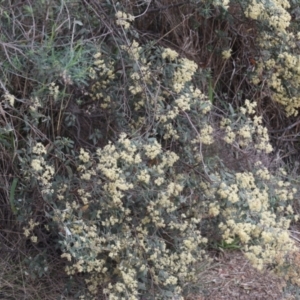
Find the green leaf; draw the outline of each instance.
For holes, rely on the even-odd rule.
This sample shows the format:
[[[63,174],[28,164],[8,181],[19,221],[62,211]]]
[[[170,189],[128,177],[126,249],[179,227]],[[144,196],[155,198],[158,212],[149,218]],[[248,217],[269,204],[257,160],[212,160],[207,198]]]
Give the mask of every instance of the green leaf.
[[[68,174],[69,178],[72,178],[73,177],[73,173],[71,167],[70,166],[66,166],[66,167]]]
[[[81,21],[77,20],[76,21],[75,19],[74,24],[78,24],[79,26],[83,26],[83,23]]]
[[[15,201],[15,190],[17,185],[18,179],[16,178],[14,178],[11,186],[9,199],[11,208],[14,214],[17,214],[17,209],[16,209],[14,201]]]
[[[147,290],[146,285],[143,283],[139,282],[138,285],[138,289],[143,290]]]

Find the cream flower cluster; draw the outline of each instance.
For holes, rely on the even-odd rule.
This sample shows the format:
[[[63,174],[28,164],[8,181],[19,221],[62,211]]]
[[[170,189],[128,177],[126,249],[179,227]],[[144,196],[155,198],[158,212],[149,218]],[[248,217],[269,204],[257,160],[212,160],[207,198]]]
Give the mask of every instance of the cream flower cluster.
[[[175,99],[175,103],[177,107],[181,110],[186,111],[190,110],[190,95],[188,94],[182,94],[176,101]]]
[[[95,67],[91,69],[90,69],[92,73],[91,76],[92,79],[95,79],[95,75],[94,77],[93,74],[96,74],[96,70],[98,72],[99,76],[105,76],[109,79],[111,80],[115,78],[115,76],[113,70],[113,63],[109,61],[110,62],[105,62],[104,58],[101,52],[100,51],[93,55],[94,59],[94,63],[93,63]],[[107,82],[105,81],[104,80],[105,87],[107,86]]]
[[[38,97],[34,97],[30,99],[30,110],[32,111],[36,111],[40,106],[41,108],[41,104],[40,101]]]
[[[215,217],[219,215],[220,213],[220,207],[218,203],[219,202],[214,202],[209,204],[209,208],[208,212],[210,216]]]
[[[133,40],[131,44],[129,45],[124,45],[120,47],[127,52],[133,60],[138,61],[140,57],[140,53],[142,49],[142,48],[137,41]]]
[[[185,58],[180,58],[178,61],[179,66],[175,72],[173,78],[173,88],[176,93],[180,93],[183,89],[184,88],[186,83],[191,81],[193,76],[198,68],[197,64],[194,62]]]
[[[114,64],[111,60],[104,56],[101,51],[99,51],[93,55],[94,61],[93,66],[89,70],[89,75],[91,79],[95,80],[90,89],[90,92],[88,93],[92,100],[96,101],[97,100],[103,100],[100,105],[102,108],[106,108],[110,107],[111,100],[109,95],[104,95],[103,92],[111,83],[115,79]]]
[[[245,11],[245,15],[249,18],[256,20],[263,20],[269,23],[269,25],[273,27],[275,31],[281,32],[285,32],[287,28],[290,24],[291,17],[287,10],[290,6],[289,1],[287,0],[282,1],[280,0],[273,0],[268,3],[264,2],[260,2],[256,0],[252,0],[252,1],[249,5]]]
[[[179,138],[178,131],[175,129],[174,128],[172,124],[170,123],[166,124],[164,126],[165,131],[166,131],[163,137],[166,140],[172,138],[175,140],[178,140]]]
[[[295,55],[286,51],[284,51],[278,55],[276,69],[271,74],[269,81],[269,85],[274,91],[274,99],[278,102],[285,106],[287,115],[295,115],[298,113],[297,108],[300,107],[300,102],[299,98],[297,94],[290,94],[285,85],[285,82],[288,82],[292,89],[297,89],[299,85],[300,79],[300,72],[299,74],[300,67],[300,63],[299,58]],[[265,64],[266,69],[270,70],[274,70],[272,66],[272,58]]]
[[[53,96],[54,100],[57,100],[59,92],[59,86],[57,85],[53,82],[51,84],[50,82],[49,89],[49,94]]]
[[[49,165],[45,159],[42,155],[47,153],[46,148],[41,143],[37,143],[33,148],[32,150],[33,156],[31,160],[31,167],[36,177],[42,188],[42,193],[47,194],[52,194],[53,192],[52,185],[52,181],[54,176],[55,170],[53,166]]]
[[[136,96],[135,95],[139,94],[139,99],[141,100],[134,102],[135,109],[137,112],[140,108],[144,107],[145,103],[149,98],[147,97],[147,93],[145,93],[145,88],[146,90],[148,85],[149,86],[153,85],[153,80],[155,81],[156,80],[154,75],[152,72],[151,68],[151,64],[150,62],[146,64],[144,59],[142,59],[139,63],[139,69],[131,74],[130,77],[132,79],[131,84],[129,87],[129,91],[132,95]],[[150,102],[152,103],[154,102],[150,99]]]
[[[200,131],[199,135],[197,135],[197,137],[191,141],[192,146],[193,145],[197,145],[202,144],[209,145],[214,143],[213,133],[214,131],[213,127],[209,125],[203,125],[203,127]],[[193,147],[194,152],[195,151],[199,151],[199,148],[197,147]]]
[[[214,129],[199,118],[199,114],[203,116],[207,114],[211,109],[211,102],[207,100],[207,98],[199,89],[192,86],[189,86],[186,92],[177,97],[172,103],[165,108],[161,105],[158,106],[158,113],[156,116],[156,120],[163,126],[164,132],[163,138],[166,140],[169,139],[179,140],[184,134],[181,130],[181,132],[174,126],[183,119],[188,119],[196,138],[193,139],[191,145],[198,144],[191,150],[195,152],[195,157],[199,155],[199,145],[204,144],[212,144],[214,140],[213,135]]]
[[[34,147],[33,145],[32,152],[33,153],[39,155],[46,154],[47,152],[43,144],[41,143],[36,143]]]
[[[15,102],[15,97],[11,94],[8,92],[7,91],[4,95],[4,97],[5,101],[9,103],[9,105],[13,107]]]
[[[229,59],[231,57],[232,49],[228,49],[230,50],[226,50],[222,51],[222,58],[225,60]]]
[[[168,60],[173,61],[179,56],[177,52],[169,48],[165,48],[163,51],[162,56],[163,59],[170,59]]]
[[[227,118],[223,118],[220,123],[220,128],[224,130],[224,135],[223,139],[226,143],[236,145],[248,149],[252,147],[261,152],[269,153],[273,151],[273,149],[270,143],[270,140],[267,128],[262,126],[262,118],[256,115],[255,114],[256,102],[250,102],[247,98],[245,101],[245,106],[241,107],[240,112],[247,118],[244,122],[240,117],[237,122],[233,122]],[[252,115],[252,117],[248,116]]]
[[[90,158],[90,156],[88,152],[87,152],[82,148],[81,147],[80,152],[79,159],[84,163],[85,163],[89,162]]]
[[[238,185],[236,184],[232,184],[228,186],[226,183],[222,183],[218,191],[219,196],[224,199],[228,199],[229,202],[234,203],[238,202],[239,200],[238,189]]]
[[[123,12],[122,11],[118,11],[115,15],[117,20],[116,19],[116,24],[120,26],[124,27],[124,29],[128,29],[129,28],[131,24],[130,23],[135,20],[134,16],[131,15]]]
[[[257,0],[252,0],[251,4],[249,4],[249,5],[245,11],[245,13],[246,17],[250,18],[254,20],[258,20],[261,16],[264,16],[265,10],[265,8],[262,2],[258,2]]]
[[[150,158],[150,159],[154,159],[157,155],[161,153],[162,149],[161,150],[161,146],[155,139],[154,142],[152,144],[146,145],[144,147],[145,152],[146,156]]]
[[[30,236],[31,241],[34,243],[38,242],[37,241],[37,236],[33,235],[32,233],[35,227],[39,225],[41,223],[37,222],[34,222],[33,219],[30,219],[27,227],[23,227],[23,232],[26,237],[29,237]]]
[[[233,141],[234,143],[236,137],[236,133],[234,132],[230,126],[228,126],[225,128],[225,132],[224,141],[229,144],[233,144]]]

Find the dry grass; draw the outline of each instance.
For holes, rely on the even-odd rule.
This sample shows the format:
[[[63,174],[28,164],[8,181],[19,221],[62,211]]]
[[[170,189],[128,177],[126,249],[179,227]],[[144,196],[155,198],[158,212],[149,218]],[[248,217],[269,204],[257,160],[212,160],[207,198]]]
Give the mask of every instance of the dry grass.
[[[0,252],[0,299],[29,299],[27,300],[47,299],[51,300],[58,299],[67,299],[62,296],[64,293],[64,283],[54,276],[47,278],[46,277],[33,279],[31,275],[27,270],[23,262],[24,258],[19,254],[11,254],[6,251],[2,250]],[[58,277],[62,277],[62,274],[57,273]]]
[[[202,284],[204,280],[205,286],[201,295],[192,295],[186,300],[231,300],[235,299],[242,300],[270,300],[297,299],[292,297],[294,295],[285,292],[286,283],[283,279],[276,276],[269,271],[260,272],[251,266],[251,265],[241,252],[237,251],[226,251],[228,252],[223,252],[219,255],[214,257],[214,268],[207,271],[201,279]]]
[[[11,300],[19,299],[30,300],[40,300],[75,299],[80,286],[82,287],[82,282],[80,282],[80,278],[75,279],[74,283],[71,284],[69,277],[65,274],[63,264],[58,258],[52,257],[48,260],[48,271],[44,275],[40,277],[35,274],[33,269],[28,266],[28,261],[37,253],[34,250],[23,252],[15,244],[15,248],[9,249],[4,247],[0,248],[0,299]]]
[[[23,234],[22,227],[12,214],[4,218],[4,213],[9,211],[4,198],[0,198],[1,219],[0,228],[0,299],[11,300],[19,299],[30,300],[35,300],[44,299],[48,300],[67,299],[74,299],[74,296],[80,287],[84,289],[81,282],[81,278],[73,278],[76,280],[71,284],[70,280],[64,271],[65,263],[61,260],[59,252],[56,252],[53,246],[46,248],[39,244],[33,244],[27,241]],[[38,268],[38,264],[34,262],[37,257],[40,260],[46,260],[44,266],[48,268],[42,271]]]

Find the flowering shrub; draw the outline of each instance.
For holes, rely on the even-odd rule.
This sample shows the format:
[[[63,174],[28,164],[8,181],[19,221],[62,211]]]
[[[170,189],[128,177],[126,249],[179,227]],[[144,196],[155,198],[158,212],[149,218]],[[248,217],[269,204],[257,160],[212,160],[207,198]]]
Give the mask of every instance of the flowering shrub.
[[[60,233],[59,242],[62,255],[68,263],[65,270],[70,276],[80,273],[86,274],[86,284],[91,295],[97,295],[100,286],[110,299],[152,297],[158,293],[162,299],[183,295],[188,284],[197,281],[197,266],[204,258],[207,239],[203,237],[200,228],[201,219],[197,210],[200,195],[194,197],[188,185],[188,170],[181,165],[182,158],[188,163],[202,162],[201,151],[202,144],[213,144],[213,127],[207,124],[211,104],[200,90],[190,83],[197,69],[196,63],[179,56],[174,50],[161,48],[155,50],[155,60],[151,61],[152,50],[149,45],[141,46],[134,40],[127,45],[120,45],[121,53],[114,56],[100,50],[94,54],[94,65],[89,71],[92,82],[89,94],[94,103],[86,107],[91,115],[100,106],[108,118],[116,118],[115,128],[121,128],[125,131],[112,138],[104,147],[92,150],[81,148],[75,153],[70,139],[58,139],[47,150],[40,141],[19,155],[24,181],[39,190],[40,196],[45,202],[48,218],[47,230],[54,231],[58,228]],[[126,63],[128,80],[121,89],[117,84],[122,77],[114,71],[119,54]],[[30,219],[29,224],[24,227],[24,233],[34,242],[38,242],[33,230],[40,223]],[[130,117],[118,114],[125,101]],[[59,89],[51,84],[49,93],[59,95]],[[120,89],[127,97],[119,98]],[[191,139],[189,147],[182,146]]]
[[[98,149],[94,155],[82,149],[76,160],[77,174],[60,181],[54,176],[50,179],[42,169],[32,166],[32,172],[36,175],[42,193],[46,199],[51,199],[56,208],[52,211],[52,220],[64,230],[60,240],[63,255],[70,262],[65,271],[70,275],[82,272],[92,275],[86,280],[90,292],[96,295],[99,285],[105,286],[105,293],[109,293],[111,299],[118,298],[130,294],[132,299],[137,299],[142,291],[149,291],[159,285],[163,299],[173,294],[180,294],[185,283],[195,280],[195,263],[200,261],[204,254],[203,247],[208,240],[201,237],[201,232],[197,229],[200,219],[194,218],[188,219],[186,205],[193,206],[184,195],[184,175],[171,171],[179,158],[174,152],[163,150],[156,140],[130,140],[124,133],[114,145],[110,143],[102,149]],[[31,160],[43,162],[45,158],[39,157]],[[79,183],[75,189],[72,185],[74,181]],[[116,281],[112,282],[115,273]]]
[[[267,265],[271,265],[275,262],[280,266],[286,263],[287,255],[297,250],[293,240],[290,238],[288,230],[291,222],[294,218],[294,212],[291,205],[296,189],[290,187],[290,183],[281,181],[275,182],[279,179],[273,176],[264,168],[260,164],[256,164],[256,170],[252,172],[235,173],[231,178],[225,175],[221,175],[218,186],[217,193],[222,200],[218,207],[221,216],[224,221],[219,224],[222,233],[222,237],[228,245],[232,243],[236,237],[241,241],[246,256],[255,267],[261,270]]]
[[[267,81],[267,85],[271,88],[273,99],[285,107],[287,115],[297,115],[300,106],[298,86],[299,86],[299,51],[298,42],[299,38],[298,29],[295,23],[291,24],[293,8],[298,9],[293,6],[292,1],[278,1],[274,0],[269,2],[257,1],[249,1],[244,12],[246,17],[253,20],[256,20],[261,27],[258,36],[259,47],[261,56],[254,71],[252,82],[257,85],[260,85]]]
[[[80,148],[67,172],[62,173],[55,162],[56,158],[65,159],[64,148],[48,150],[39,142],[27,152],[32,154],[23,159],[24,178],[34,181],[42,197],[49,206],[48,212],[53,228],[60,228],[61,234],[59,240],[62,255],[68,262],[66,269],[67,274],[86,273],[86,285],[91,295],[96,295],[100,286],[111,299],[147,297],[153,297],[158,291],[163,299],[182,294],[185,285],[197,279],[195,265],[205,258],[205,243],[214,241],[202,236],[207,233],[200,229],[208,218],[219,220],[213,226],[218,227],[223,239],[228,245],[238,238],[248,258],[259,269],[277,260],[278,265],[283,265],[287,254],[294,251],[295,247],[287,232],[293,216],[292,202],[296,190],[283,181],[279,181],[259,162],[255,162],[255,170],[238,172],[223,167],[217,172],[211,173],[202,154],[203,149],[223,140],[238,151],[271,153],[272,149],[265,129],[260,118],[254,115],[255,104],[247,100],[238,115],[221,119],[219,132],[207,123],[211,104],[199,89],[190,83],[197,66],[187,59],[179,59],[174,51],[169,49],[159,49],[162,63],[166,65],[163,86],[158,80],[158,71],[163,72],[157,62],[154,68],[147,59],[139,56],[147,50],[133,41],[133,48],[123,47],[124,53],[130,64],[136,63],[139,67],[136,72],[129,71],[129,80],[126,88],[128,104],[137,117],[128,119],[128,126],[123,126],[129,133],[121,133],[115,142],[110,141],[107,145],[94,151]],[[101,107],[113,115],[118,103],[114,98],[113,82],[119,80],[112,70],[114,63],[97,51],[95,66],[91,71],[97,81],[91,87],[91,96],[96,100],[101,88],[108,100]],[[38,223],[31,220],[24,232],[28,237]],[[135,131],[147,127],[146,137],[134,135]],[[159,84],[164,88],[153,97],[152,91],[157,90]],[[32,234],[31,240],[36,243],[36,237]],[[173,65],[175,59],[179,64]]]
[[[288,232],[291,222],[299,219],[292,205],[297,191],[284,170],[271,171],[269,162],[273,149],[263,117],[257,114],[257,103],[248,97],[235,106],[215,101],[213,94],[218,94],[216,82],[207,83],[207,72],[199,68],[198,64],[168,47],[159,46],[153,41],[143,42],[133,24],[140,17],[122,10],[120,4],[108,4],[106,26],[101,28],[101,34],[106,31],[104,40],[94,40],[94,46],[72,45],[71,55],[66,49],[58,52],[54,62],[46,55],[41,61],[53,70],[49,78],[43,77],[42,88],[32,84],[32,89],[23,101],[7,91],[3,95],[5,114],[24,121],[21,133],[14,136],[23,138],[17,151],[18,188],[11,193],[11,206],[23,225],[24,236],[33,244],[48,243],[43,236],[51,236],[51,242],[60,252],[60,258],[66,263],[65,272],[72,278],[79,274],[84,278],[88,292],[81,291],[81,297],[96,298],[101,291],[110,299],[182,299],[192,284],[198,284],[197,267],[209,260],[206,250],[208,244],[238,244],[252,264],[260,270],[271,265],[297,283],[298,269],[291,266],[291,261],[297,261],[296,248]],[[271,2],[243,1],[242,6],[245,17],[256,21],[261,31],[258,36],[262,54],[267,60],[258,60],[251,74],[253,84],[258,85],[267,80],[273,92],[274,99],[284,105],[288,114],[295,114],[299,103],[297,96],[297,62],[296,35],[287,34],[290,20],[289,2],[275,1]],[[236,59],[236,49],[229,43],[217,50],[223,68]],[[205,1],[205,6],[220,6],[222,19],[228,17],[229,1]],[[280,48],[283,36],[288,43]],[[239,166],[237,157],[242,157],[243,161]],[[98,11],[91,4],[90,11]],[[74,20],[74,28],[81,23]],[[231,165],[230,156],[236,154]]]

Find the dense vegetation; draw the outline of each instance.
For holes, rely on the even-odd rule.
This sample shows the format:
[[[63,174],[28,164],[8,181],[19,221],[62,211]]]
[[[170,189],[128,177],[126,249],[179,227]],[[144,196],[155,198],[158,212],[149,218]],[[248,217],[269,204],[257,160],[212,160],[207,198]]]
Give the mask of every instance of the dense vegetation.
[[[296,226],[299,217],[298,186],[300,79],[299,17],[300,10],[298,1],[260,0],[147,1],[49,0],[25,1],[0,0],[1,35],[0,44],[1,73],[0,78],[1,215],[0,228],[1,254],[9,264],[5,269],[5,283],[0,283],[0,295],[7,299],[45,299],[45,286],[54,286],[53,295],[46,294],[47,299],[177,299],[201,292],[202,284],[199,274],[211,264],[210,249],[231,248],[240,249],[258,270],[269,268],[296,286],[300,283],[299,250],[290,232],[291,226]]]

